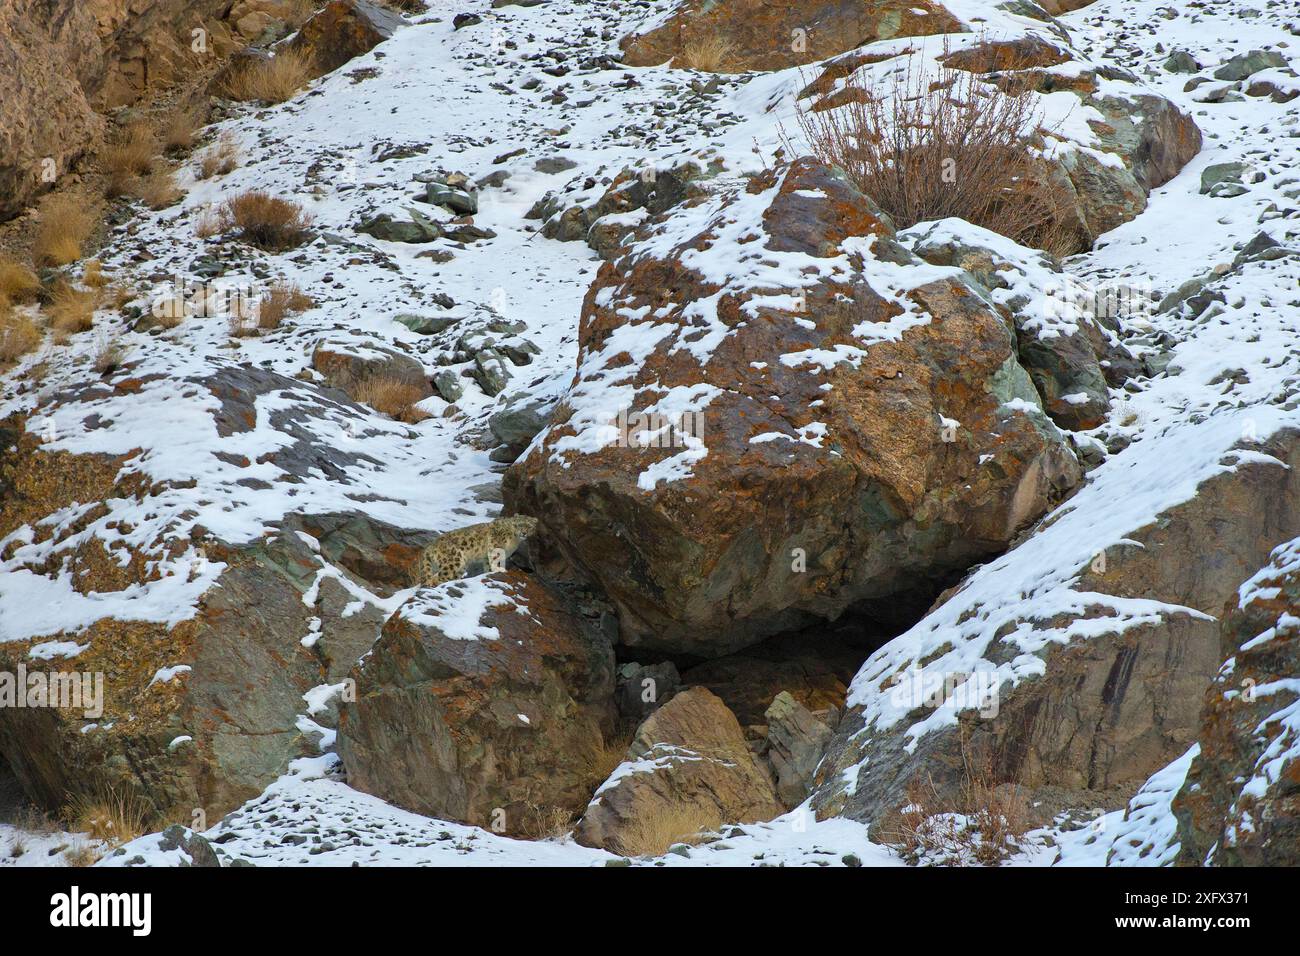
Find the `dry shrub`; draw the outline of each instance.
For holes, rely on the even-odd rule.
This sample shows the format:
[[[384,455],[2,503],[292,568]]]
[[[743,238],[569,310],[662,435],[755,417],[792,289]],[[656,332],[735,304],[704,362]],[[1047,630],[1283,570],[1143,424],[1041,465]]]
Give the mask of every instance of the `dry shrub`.
[[[52,291],[48,308],[49,325],[59,333],[68,334],[86,331],[94,327],[94,313],[97,306],[97,294],[92,290],[78,289],[61,280]]]
[[[1048,169],[1030,154],[1029,141],[1039,133],[1042,117],[1031,96],[1012,96],[981,82],[976,75],[939,63],[934,73],[913,69],[911,59],[907,71],[884,89],[876,88],[859,73],[850,76],[842,107],[818,111],[815,103],[801,105],[798,120],[804,138],[816,159],[841,169],[861,192],[872,198],[900,229],[925,221],[955,216],[1033,247],[1061,246],[1066,240],[1059,225],[1070,199],[1064,187],[1048,179]]]
[[[103,271],[102,263],[97,259],[92,259],[85,262],[82,269],[82,277],[81,281],[83,285],[90,288],[101,289],[109,285],[111,279]]]
[[[218,210],[210,206],[206,206],[197,213],[194,222],[195,234],[197,238],[206,239],[219,235],[222,230],[222,218]]]
[[[35,301],[41,292],[41,285],[38,277],[32,269],[8,257],[0,257],[0,299],[19,304]]]
[[[203,116],[198,108],[179,110],[170,115],[161,128],[160,140],[164,151],[171,153],[185,153],[193,147],[197,132],[203,122]]]
[[[593,789],[597,788],[607,780],[618,766],[627,758],[627,753],[636,730],[636,726],[632,724],[622,724],[615,731],[608,739],[603,739],[600,747],[591,751],[583,768],[584,774],[591,783]]]
[[[273,284],[259,302],[257,307],[258,327],[262,330],[272,330],[279,327],[288,316],[306,311],[314,306],[315,302],[295,284],[287,281],[280,281]]]
[[[158,147],[151,130],[141,122],[128,127],[116,142],[105,147],[100,154],[100,163],[107,177],[106,194],[111,198],[127,194],[135,180],[150,173],[153,169],[158,155]]]
[[[577,815],[561,807],[531,803],[526,803],[526,809],[520,830],[523,838],[533,840],[559,840],[568,834],[573,828]]]
[[[87,843],[81,842],[64,852],[63,857],[67,866],[77,868],[84,868],[92,866],[101,859],[102,855],[95,847]]]
[[[913,780],[908,787],[906,805],[887,818],[881,825],[881,840],[895,846],[911,861],[947,865],[977,864],[996,867],[1017,850],[1021,839],[1029,828],[1029,809],[1023,793],[1015,784],[996,783],[991,760],[973,760],[964,735],[962,740],[963,778],[960,794],[956,799],[942,799],[932,781]]]
[[[237,229],[244,240],[267,251],[280,251],[298,246],[306,240],[312,218],[297,204],[259,190],[253,190],[234,197],[221,206],[218,211],[220,231],[225,232]]]
[[[665,853],[671,846],[681,843],[692,845],[700,842],[708,833],[716,831],[723,821],[718,810],[714,807],[674,804],[655,804],[630,821],[622,829],[615,841],[615,851],[624,856],[653,856]]]
[[[427,11],[428,7],[424,0],[381,0],[384,5],[408,14],[420,14]]]
[[[722,65],[734,50],[733,44],[718,34],[712,34],[689,41],[684,45],[681,54],[672,61],[674,67],[714,73],[723,72]]]
[[[42,206],[40,222],[37,226],[32,248],[33,261],[39,266],[62,266],[80,258],[83,246],[96,225],[91,213],[82,202],[71,196],[62,195],[53,197]]]
[[[9,364],[15,362],[38,347],[42,338],[40,331],[30,317],[14,309],[7,301],[0,297],[0,365]]]
[[[95,372],[102,376],[108,375],[120,369],[124,362],[127,350],[117,338],[104,338],[100,342],[92,363]]]
[[[75,832],[85,834],[93,840],[118,846],[136,839],[145,832],[150,813],[143,803],[131,791],[119,791],[111,787],[101,787],[94,794],[77,797],[71,804],[68,811],[69,828]]]
[[[430,416],[415,405],[425,397],[417,385],[382,374],[373,374],[359,381],[351,391],[352,396],[357,402],[367,405],[385,415],[408,424],[413,424]]]
[[[167,169],[159,169],[148,176],[140,180],[133,193],[151,209],[160,210],[174,205],[182,199],[184,194],[175,184],[172,171]]]
[[[289,100],[313,78],[311,60],[307,55],[296,50],[286,49],[269,58],[251,59],[246,63],[233,69],[221,85],[220,93],[226,98],[243,102],[257,101],[275,104]]]
[[[233,134],[227,132],[222,134],[214,144],[205,151],[199,165],[198,173],[199,179],[209,179],[216,175],[226,175],[238,167],[239,148]]]

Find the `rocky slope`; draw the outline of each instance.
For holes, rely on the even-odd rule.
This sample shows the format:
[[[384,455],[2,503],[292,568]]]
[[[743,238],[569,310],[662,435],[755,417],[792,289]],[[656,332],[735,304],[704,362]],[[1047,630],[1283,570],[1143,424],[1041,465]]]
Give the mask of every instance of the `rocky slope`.
[[[104,675],[103,711],[0,707],[0,763],[32,803],[55,814],[110,791],[142,806],[152,833],[107,853],[103,865],[425,864],[896,865],[903,861],[1132,864],[1294,862],[1296,661],[1287,651],[1297,494],[1298,130],[1283,11],[1116,0],[1042,6],[1021,2],[733,4],[454,0],[405,15],[340,0],[283,43],[309,53],[319,78],[282,105],[224,103],[179,177],[185,196],[157,210],[117,198],[97,261],[121,292],[81,331],[46,336],[0,376],[0,670]],[[803,155],[797,112],[845,110],[857,89],[940,61],[1032,101],[1042,123],[1025,147],[1063,193],[1064,261],[955,218],[900,227],[840,172]],[[36,192],[21,168],[48,153],[64,171],[112,116],[179,68],[166,51],[194,15],[237,44],[271,28],[275,11],[157,4],[127,21],[43,0],[43,15],[0,27],[23,97],[57,97],[44,129],[0,118],[18,161],[0,191],[14,212]],[[296,202],[310,217],[300,246],[280,250],[213,222],[214,208],[254,188]],[[310,297],[297,313],[264,327],[229,305],[280,283]],[[93,275],[80,263],[43,273],[45,287],[88,288]],[[1014,803],[1022,824],[991,852],[983,830]],[[239,158],[207,176],[202,158],[224,148]],[[56,66],[73,47],[88,51],[79,76]],[[946,826],[964,835],[960,850],[927,836]],[[17,303],[41,327],[46,305]],[[705,64],[704,35],[726,40]]]

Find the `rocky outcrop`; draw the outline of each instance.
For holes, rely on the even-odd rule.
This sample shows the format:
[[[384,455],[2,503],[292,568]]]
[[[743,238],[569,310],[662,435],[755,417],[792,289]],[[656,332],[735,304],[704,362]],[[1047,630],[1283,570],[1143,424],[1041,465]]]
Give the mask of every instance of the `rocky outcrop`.
[[[676,66],[686,68],[697,66],[721,72],[783,69],[824,59],[876,40],[965,31],[965,25],[935,0],[737,0],[719,4],[708,0],[685,0],[666,18],[649,29],[623,38],[624,62],[633,66],[651,66],[673,60]],[[716,62],[698,63],[700,50],[716,46]]]
[[[573,570],[601,585],[619,610],[622,643],[714,657],[865,601],[901,613],[928,602],[950,576],[1004,547],[1079,481],[1079,464],[1045,414],[1003,319],[957,269],[932,268],[895,242],[889,221],[842,177],[812,161],[801,161],[675,209],[643,229],[624,256],[602,268],[583,305],[578,372],[547,430],[506,476],[507,509],[537,516],[543,534]]]
[[[1119,387],[1141,368],[1117,336],[1120,320],[1129,312],[1137,315],[1154,306],[1145,300],[1132,302],[1133,296],[1125,289],[1092,289],[1065,275],[1048,255],[1027,250],[1002,236],[958,220],[947,220],[906,230],[898,238],[931,264],[960,267],[1008,315],[1015,331],[1019,361],[1029,373],[1051,419],[1062,428],[1072,430],[1093,429],[1102,423],[1110,407],[1108,386]]]
[[[766,747],[763,756],[772,770],[776,785],[777,796],[787,808],[793,808],[803,802],[811,790],[815,772],[832,734],[832,729],[818,719],[784,690],[774,700],[765,715],[768,730]]]
[[[202,378],[97,382],[55,397],[40,413],[72,425],[83,419],[104,433],[133,399],[152,409],[152,387],[192,413],[185,438],[195,447],[212,440],[211,467],[200,451],[175,477],[138,449],[119,455],[72,454],[43,446],[41,429],[6,428],[17,444],[3,458],[5,505],[0,515],[1,602],[0,671],[101,677],[103,706],[0,708],[0,755],[12,767],[29,799],[51,811],[110,790],[162,819],[201,810],[210,822],[260,792],[298,757],[317,755],[333,730],[334,712],[349,670],[372,643],[386,616],[385,597],[406,583],[430,533],[398,529],[357,511],[285,515],[281,498],[275,527],[247,541],[232,534],[256,509],[247,500],[274,488],[303,493],[320,475],[344,488],[360,454],[317,442],[314,431],[342,412],[361,419],[363,410],[338,404],[337,396],[264,370],[228,367]],[[201,467],[207,496],[226,496],[226,515],[244,509],[234,524],[215,530],[196,524],[192,495],[197,467]],[[61,600],[25,611],[14,595],[60,585]],[[276,435],[254,463],[246,454],[264,435]],[[79,517],[54,527],[44,520],[60,512]]]
[[[416,402],[434,394],[421,361],[394,349],[383,346],[350,342],[335,342],[327,339],[317,343],[313,351],[312,364],[330,385],[347,393],[355,399],[368,382],[379,381],[408,388]]]
[[[325,7],[304,23],[286,47],[303,55],[309,60],[313,76],[319,76],[332,71],[353,59],[369,51],[392,35],[401,23],[401,18],[394,12],[364,0],[332,0]]]
[[[1299,443],[1293,433],[1283,431],[1259,447],[1240,452],[1237,464],[1202,483],[1193,497],[1124,536],[1124,542],[1100,552],[1062,591],[1037,597],[1039,611],[1005,618],[958,593],[930,615],[934,623],[960,619],[940,628],[945,635],[933,651],[930,636],[939,636],[926,620],[866,661],[850,695],[851,706],[820,768],[815,802],[819,813],[877,822],[907,799],[908,786],[920,780],[941,800],[955,799],[977,771],[983,783],[1018,783],[1041,795],[1066,793],[1076,806],[1120,805],[1150,776],[1187,750],[1202,731],[1201,700],[1223,661],[1217,615],[1253,568],[1263,563],[1275,543],[1300,533]],[[997,634],[978,661],[962,656],[963,622],[978,627],[982,614],[993,614]],[[1013,683],[993,667],[1024,676]],[[1037,532],[1046,547],[1054,529]]]
[[[694,688],[677,693],[641,725],[629,749],[628,758],[597,791],[575,831],[576,842],[628,855],[659,854],[678,842],[691,842],[701,829],[710,830],[725,822],[754,822],[770,819],[783,811],[768,779],[752,758],[736,719],[719,699],[703,688]]]
[[[614,660],[610,642],[581,612],[525,574],[509,570],[419,591],[390,618],[374,648],[353,672],[358,697],[340,713],[339,747],[350,785],[417,812],[493,828],[498,831],[526,835],[538,812],[581,810],[592,791],[592,768],[613,720]]]
[[[1205,695],[1198,737],[1199,748],[1172,808],[1179,822],[1180,861],[1187,865],[1253,866],[1300,866],[1300,630],[1300,539],[1276,548],[1268,565],[1242,585],[1239,599],[1224,620],[1222,631],[1225,654],[1230,655]]]

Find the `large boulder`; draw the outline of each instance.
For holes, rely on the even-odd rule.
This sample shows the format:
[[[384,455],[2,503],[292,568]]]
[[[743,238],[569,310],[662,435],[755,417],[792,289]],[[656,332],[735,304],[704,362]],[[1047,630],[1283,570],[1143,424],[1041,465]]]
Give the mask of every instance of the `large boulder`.
[[[1043,410],[1004,320],[959,269],[930,267],[895,241],[889,220],[839,174],[811,160],[802,160],[678,207],[644,228],[621,258],[603,266],[583,305],[578,373],[548,427],[506,476],[507,509],[533,515],[564,564],[600,585],[619,610],[622,643],[715,657],[810,621],[835,617],[852,604],[872,601],[883,614],[918,612],[964,568],[999,552],[1079,480],[1079,464]]]
[[[705,67],[722,72],[783,69],[824,59],[876,40],[958,32],[967,28],[936,0],[731,0],[722,4],[710,0],[684,0],[666,17],[656,17],[647,28],[622,39],[625,63],[635,66],[657,65],[672,60],[679,67],[695,66],[696,50],[714,47],[718,56]]]
[[[614,658],[610,643],[593,620],[526,574],[507,571],[419,590],[389,619],[373,649],[354,671],[357,701],[344,705],[340,715],[339,747],[350,785],[417,812],[526,835],[539,815],[580,811],[598,780],[591,777],[613,722]]]
[[[265,370],[231,367],[191,378],[122,379],[58,393],[40,409],[36,422],[11,422],[0,463],[6,505],[0,515],[0,672],[102,676],[102,698],[92,706],[0,708],[0,760],[9,763],[28,797],[51,812],[110,791],[143,807],[154,819],[189,818],[197,808],[211,821],[256,795],[300,757],[317,756],[333,732],[333,713],[348,673],[382,627],[388,596],[406,583],[431,533],[402,530],[364,514],[355,500],[350,511],[286,514],[286,503],[308,504],[315,482],[344,489],[354,468],[370,474],[380,464],[352,450],[320,443],[318,429],[337,431],[339,415],[364,420],[365,412],[322,390]],[[165,429],[116,431],[128,422],[156,422],[160,402],[183,424],[184,442]],[[88,433],[93,443],[129,442],[124,452],[75,453],[50,445],[60,435],[74,445]],[[151,437],[182,454],[170,458],[147,445]],[[196,471],[204,481],[202,496],[195,491]]]
[[[1185,752],[1202,732],[1201,702],[1223,659],[1217,615],[1275,544],[1300,533],[1300,443],[1293,432],[1281,432],[1259,446],[1228,453],[1223,467],[1180,503],[1135,526],[1108,525],[1104,530],[1086,516],[1097,499],[1067,507],[1009,555],[979,571],[916,626],[867,658],[850,692],[850,706],[818,771],[816,812],[879,823],[923,785],[938,805],[955,803],[970,785],[1021,784],[1042,806],[1111,807],[1122,805],[1147,778]],[[1097,543],[1091,559],[1078,560],[1081,533]],[[1036,555],[1059,564],[1042,575]],[[1114,503],[1115,485],[1095,492]],[[1122,516],[1144,511],[1112,504]]]
[[[575,831],[575,839],[584,846],[600,847],[628,855],[659,855],[677,842],[688,842],[702,829],[712,830],[724,823],[764,821],[783,811],[766,774],[756,765],[734,716],[718,698],[701,687],[678,692],[640,726],[628,751],[628,757],[598,789]]]
[[[1224,650],[1229,656],[1206,694],[1198,739],[1199,748],[1172,808],[1179,822],[1180,860],[1189,865],[1300,866],[1300,629],[1300,542],[1299,538],[1277,548],[1267,566],[1245,582],[1223,625]]]
[[[309,60],[313,76],[318,76],[333,71],[356,57],[368,52],[380,43],[389,38],[402,22],[398,14],[366,0],[332,0],[325,7],[304,23],[286,47],[303,55]]]

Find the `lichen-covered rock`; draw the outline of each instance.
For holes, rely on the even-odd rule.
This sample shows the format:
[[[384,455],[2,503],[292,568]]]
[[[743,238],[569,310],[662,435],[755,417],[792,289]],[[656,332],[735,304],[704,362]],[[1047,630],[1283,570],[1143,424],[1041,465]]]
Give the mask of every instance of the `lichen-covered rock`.
[[[836,616],[854,602],[875,600],[884,611],[927,603],[951,574],[999,550],[1079,481],[1079,464],[1041,408],[1005,322],[959,269],[929,266],[895,242],[887,219],[843,178],[814,161],[800,161],[676,208],[643,229],[624,256],[602,268],[583,305],[578,373],[545,432],[506,476],[508,510],[535,515],[545,536],[575,569],[600,584],[618,608],[623,643],[716,657],[802,623]]]
[[[1268,564],[1242,585],[1237,602],[1223,621],[1224,650],[1230,655],[1206,693],[1198,738],[1199,750],[1191,762],[1186,781],[1172,805],[1179,822],[1180,860],[1189,865],[1250,866],[1300,866],[1300,629],[1300,542],[1299,538],[1276,548]]]
[[[357,701],[345,704],[340,714],[339,747],[350,785],[417,812],[519,834],[527,833],[536,813],[553,809],[577,812],[590,798],[592,765],[613,720],[614,660],[611,645],[592,620],[534,579],[514,570],[418,590],[387,622],[374,648],[355,669]]]
[[[1065,275],[1048,255],[1023,248],[1002,236],[956,219],[915,226],[898,237],[918,255],[932,264],[961,267],[1011,319],[1015,329],[1019,361],[1029,373],[1051,419],[1062,428],[1077,430],[1094,428],[1103,422],[1110,405],[1108,386],[1120,386],[1140,368],[1113,330],[1122,318],[1116,305],[1137,315],[1153,306],[1144,300],[1135,302],[1129,290],[1094,290]]]
[[[959,32],[967,28],[937,0],[733,0],[721,4],[707,0],[684,0],[669,15],[623,39],[624,61],[633,66],[650,66],[673,60],[677,67],[694,67],[692,50],[707,41],[721,39],[723,51],[718,63],[705,67],[723,72],[782,69],[824,59],[876,40]]]
[[[765,714],[768,731],[763,757],[772,769],[776,784],[777,796],[787,808],[795,808],[807,797],[813,784],[815,772],[832,734],[832,729],[816,717],[784,690],[775,698]]]
[[[628,855],[661,854],[673,844],[693,837],[700,829],[712,829],[727,822],[754,822],[770,819],[783,811],[771,784],[750,753],[736,719],[718,698],[701,687],[678,692],[640,726],[629,748],[628,757],[598,789],[575,831],[576,842]]]

